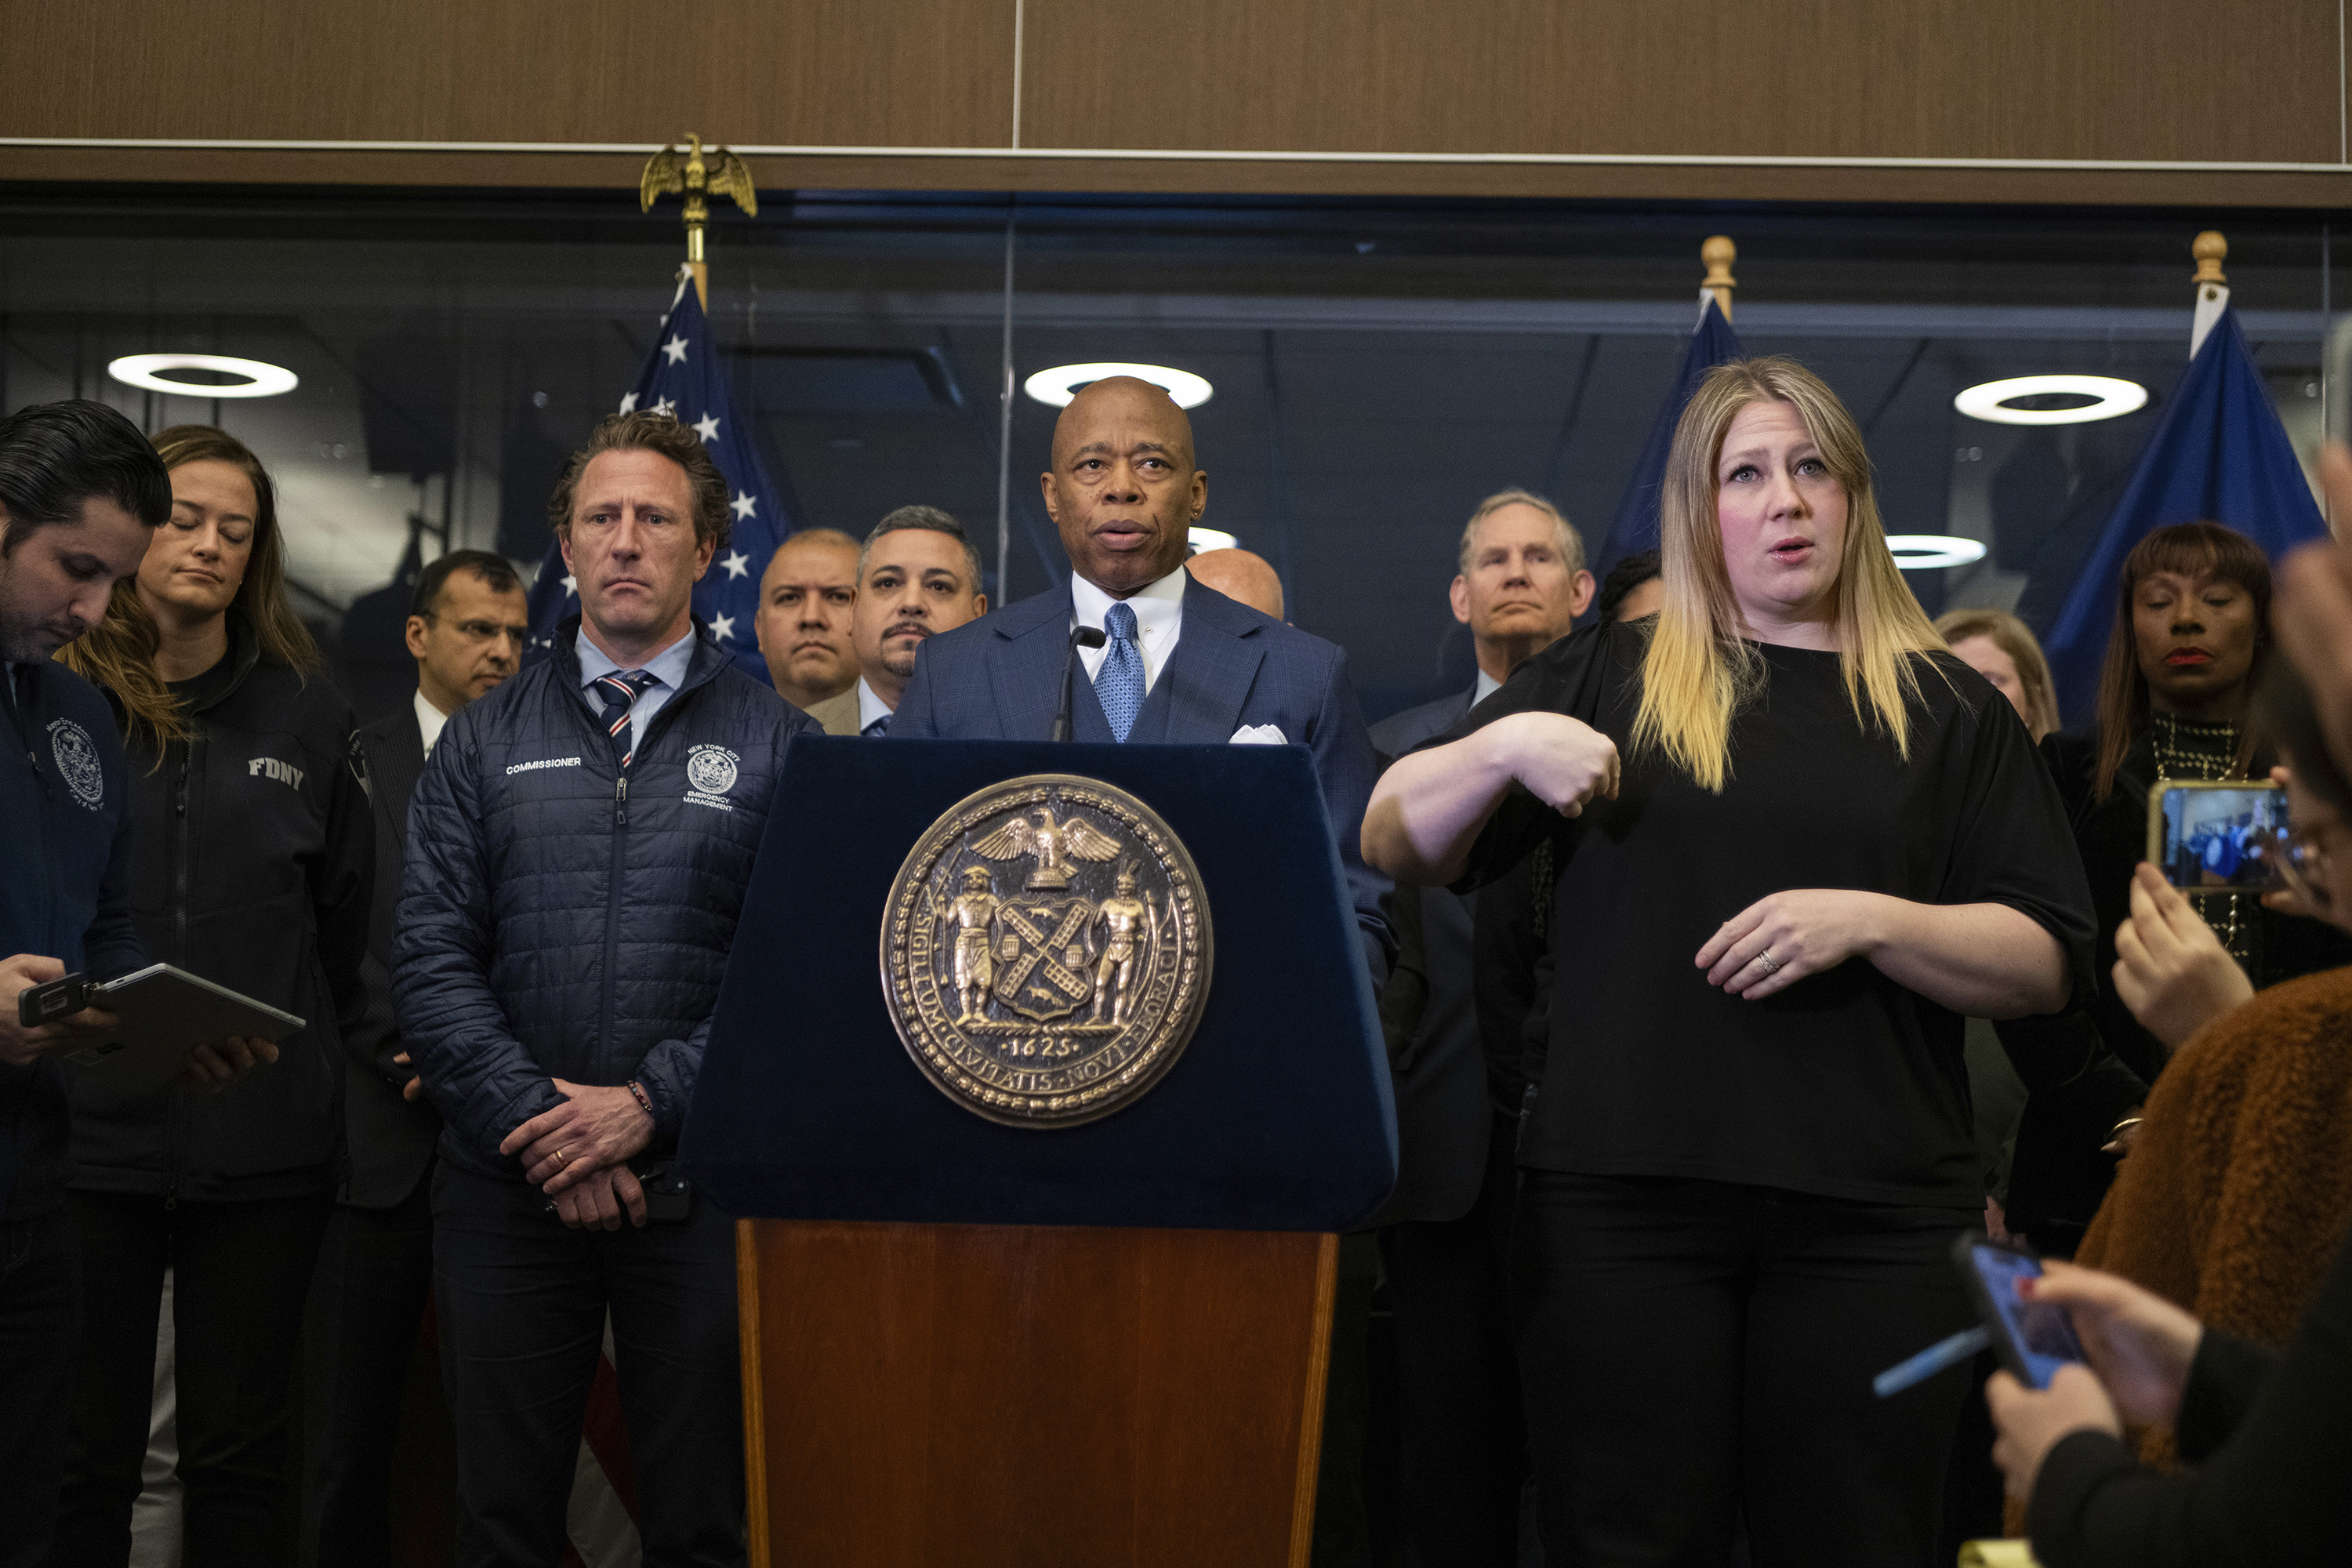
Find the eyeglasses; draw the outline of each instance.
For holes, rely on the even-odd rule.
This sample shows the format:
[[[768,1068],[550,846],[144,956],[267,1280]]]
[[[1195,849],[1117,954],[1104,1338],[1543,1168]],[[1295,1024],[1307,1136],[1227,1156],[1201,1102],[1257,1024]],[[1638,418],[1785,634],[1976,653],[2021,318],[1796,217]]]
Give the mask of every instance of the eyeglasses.
[[[2322,824],[2293,831],[2286,838],[2278,862],[2282,881],[2311,911],[2325,916],[2332,910],[2332,882],[2329,858],[2324,839],[2329,825]]]

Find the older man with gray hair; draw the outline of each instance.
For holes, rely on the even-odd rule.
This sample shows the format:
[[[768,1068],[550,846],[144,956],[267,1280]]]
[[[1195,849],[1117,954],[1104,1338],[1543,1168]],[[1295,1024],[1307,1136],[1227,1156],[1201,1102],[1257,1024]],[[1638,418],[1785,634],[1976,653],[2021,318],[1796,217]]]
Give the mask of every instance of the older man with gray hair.
[[[1481,1044],[1480,1012],[1493,1012],[1492,997],[1473,992],[1474,896],[1400,884],[1389,896],[1388,911],[1400,950],[1380,1006],[1394,1072],[1401,1148],[1400,1182],[1381,1216],[1381,1247],[1390,1283],[1402,1448],[1400,1499],[1408,1536],[1423,1561],[1477,1568],[1509,1568],[1517,1560],[1519,1500],[1528,1452],[1503,1264],[1515,1189],[1516,1084],[1490,1075]],[[1454,616],[1472,628],[1478,665],[1474,685],[1374,725],[1370,736],[1383,757],[1393,758],[1444,732],[1507,679],[1515,665],[1566,634],[1595,594],[1580,537],[1551,501],[1514,488],[1481,500],[1462,531],[1450,598]]]
[[[857,558],[856,599],[851,616],[851,643],[860,672],[856,684],[849,690],[807,709],[828,734],[879,737],[887,731],[891,718],[914,673],[918,652],[930,637],[963,625],[987,613],[978,552],[957,519],[939,508],[909,504],[888,512],[869,531]]]
[[[1454,618],[1471,627],[1479,669],[1472,698],[1474,704],[1502,683],[1517,663],[1563,637],[1591,602],[1596,587],[1580,536],[1553,503],[1523,489],[1508,489],[1485,498],[1466,522],[1457,549],[1458,574],[1449,591]]]

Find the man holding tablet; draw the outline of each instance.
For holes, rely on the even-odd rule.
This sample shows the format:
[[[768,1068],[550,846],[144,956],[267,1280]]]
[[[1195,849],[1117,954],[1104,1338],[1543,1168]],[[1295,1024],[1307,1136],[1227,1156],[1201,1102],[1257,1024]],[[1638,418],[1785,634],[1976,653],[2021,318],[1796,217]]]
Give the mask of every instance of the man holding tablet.
[[[92,1007],[29,1029],[19,1022],[18,995],[71,973],[118,975],[145,962],[129,914],[125,752],[106,699],[51,656],[101,617],[114,582],[137,571],[153,531],[171,515],[170,480],[150,444],[124,416],[93,400],[31,405],[0,421],[0,834],[5,834],[6,874],[0,876],[0,1568],[40,1561],[50,1541],[62,1475],[62,1429],[77,1360],[80,1270],[65,1195],[68,1117],[61,1056],[110,1039],[118,1020]],[[191,1083],[217,1087],[274,1055],[274,1047],[233,1039],[198,1049],[186,1072]]]

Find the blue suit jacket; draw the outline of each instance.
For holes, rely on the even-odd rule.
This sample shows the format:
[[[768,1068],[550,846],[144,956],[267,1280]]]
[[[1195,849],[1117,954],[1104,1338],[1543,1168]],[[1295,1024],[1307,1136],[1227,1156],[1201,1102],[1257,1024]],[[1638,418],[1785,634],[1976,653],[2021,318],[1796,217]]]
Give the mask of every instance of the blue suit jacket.
[[[1181,744],[1225,744],[1241,726],[1276,725],[1288,742],[1309,745],[1330,826],[1377,982],[1385,973],[1392,944],[1381,900],[1390,883],[1360,858],[1360,826],[1377,773],[1376,756],[1347,675],[1345,651],[1192,581],[1184,593],[1180,639],[1155,683],[1130,739]],[[1051,740],[1074,603],[1067,584],[925,641],[887,738]],[[1081,664],[1073,677],[1073,734],[1078,741],[1112,739]]]

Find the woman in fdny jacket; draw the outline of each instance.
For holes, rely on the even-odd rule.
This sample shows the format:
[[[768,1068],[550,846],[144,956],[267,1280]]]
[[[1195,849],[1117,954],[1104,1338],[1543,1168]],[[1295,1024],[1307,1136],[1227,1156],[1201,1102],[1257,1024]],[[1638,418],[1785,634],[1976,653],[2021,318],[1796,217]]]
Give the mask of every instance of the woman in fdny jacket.
[[[123,1562],[148,1435],[163,1271],[170,1268],[184,1562],[264,1564],[280,1560],[290,1386],[307,1288],[339,1176],[341,1032],[359,1016],[373,861],[373,820],[353,758],[350,706],[320,672],[319,650],[286,600],[284,551],[269,475],[247,447],[215,428],[178,426],[153,437],[172,481],[172,510],[133,577],[117,584],[103,620],[66,649],[67,662],[110,694],[123,721],[131,778],[132,915],[149,954],[307,1020],[280,1043],[279,1060],[211,1100],[164,1089],[127,1093],[86,1072],[73,1079],[70,1198],[82,1246],[87,1317],[54,1563]]]

